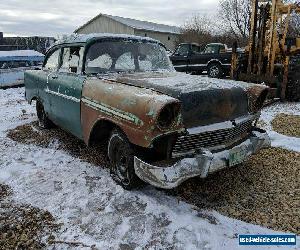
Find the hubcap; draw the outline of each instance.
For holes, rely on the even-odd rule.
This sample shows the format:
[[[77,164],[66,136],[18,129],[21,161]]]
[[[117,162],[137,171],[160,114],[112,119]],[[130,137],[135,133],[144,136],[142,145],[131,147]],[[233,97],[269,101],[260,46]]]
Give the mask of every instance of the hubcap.
[[[219,68],[216,66],[214,66],[210,68],[210,76],[215,77],[219,75]]]

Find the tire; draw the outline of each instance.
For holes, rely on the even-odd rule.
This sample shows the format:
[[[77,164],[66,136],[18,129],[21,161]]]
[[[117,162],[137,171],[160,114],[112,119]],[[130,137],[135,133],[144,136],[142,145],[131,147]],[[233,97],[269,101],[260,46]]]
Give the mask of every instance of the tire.
[[[209,65],[207,70],[208,72],[208,76],[212,78],[220,78],[222,77],[224,73],[222,68],[220,64],[216,63],[213,63]]]
[[[48,118],[46,113],[45,112],[43,104],[42,105],[41,101],[37,100],[36,105],[36,110],[39,122],[39,126],[44,129],[49,129],[53,127],[54,126],[51,120]]]
[[[127,190],[131,190],[139,187],[143,182],[136,176],[134,168],[134,151],[132,146],[129,142],[126,136],[118,129],[114,129],[111,134],[108,143],[108,157],[110,162],[110,166],[111,174],[115,182],[120,185]]]

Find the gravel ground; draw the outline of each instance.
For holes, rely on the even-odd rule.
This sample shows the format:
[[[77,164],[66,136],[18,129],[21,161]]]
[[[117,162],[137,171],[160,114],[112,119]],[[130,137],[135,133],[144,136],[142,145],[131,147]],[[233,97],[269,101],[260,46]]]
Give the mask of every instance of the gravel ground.
[[[300,139],[300,116],[296,115],[285,114],[281,113],[282,114],[278,114],[272,121],[271,124],[274,131],[281,134],[294,137],[299,137]]]
[[[59,226],[55,224],[55,220],[50,213],[28,205],[20,205],[11,200],[9,196],[13,193],[8,186],[0,184],[0,249],[6,250],[15,249],[44,249],[47,241],[54,240],[53,232],[57,230]]]
[[[216,210],[225,215],[251,223],[264,226],[276,230],[280,230],[300,234],[300,217],[299,208],[300,200],[299,193],[300,154],[282,149],[275,148],[271,148],[262,151],[257,155],[252,157],[243,165],[237,168],[228,169],[215,174],[204,180],[195,178],[186,182],[176,189],[171,191],[166,191],[170,195],[174,195],[188,203],[195,205],[199,209],[207,208]],[[65,150],[72,155],[90,163],[104,166],[108,165],[105,152],[106,148],[104,144],[93,148],[87,148],[84,143],[65,132],[59,129],[45,130],[40,130],[36,122],[18,127],[8,132],[8,137],[18,142],[28,144],[33,143],[43,147],[53,147]]]
[[[300,199],[299,178],[300,180],[300,154],[282,149],[276,148],[264,149],[258,154],[250,158],[247,162],[240,166],[222,171],[210,176],[204,180],[196,178],[186,182],[171,193],[178,196],[188,203],[193,204],[199,208],[204,208],[213,209],[227,216],[251,223],[260,225],[277,230],[300,234],[300,215],[299,211]]]

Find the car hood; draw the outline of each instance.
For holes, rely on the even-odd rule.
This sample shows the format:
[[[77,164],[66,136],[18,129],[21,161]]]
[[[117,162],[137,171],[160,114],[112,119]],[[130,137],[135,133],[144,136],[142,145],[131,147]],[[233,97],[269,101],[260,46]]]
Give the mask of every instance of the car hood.
[[[150,73],[120,74],[112,76],[104,77],[118,82],[139,87],[152,89],[156,91],[175,98],[181,101],[182,105],[182,116],[184,125],[188,128],[226,121],[235,119],[248,114],[248,104],[247,89],[254,85],[242,82],[218,79],[214,79],[202,76],[189,75],[184,73],[176,72],[152,72]]]

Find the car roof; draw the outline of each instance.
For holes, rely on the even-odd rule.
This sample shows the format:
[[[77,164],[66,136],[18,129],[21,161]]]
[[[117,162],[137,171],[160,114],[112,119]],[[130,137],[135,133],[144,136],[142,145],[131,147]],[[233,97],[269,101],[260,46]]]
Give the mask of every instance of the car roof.
[[[225,46],[225,44],[221,43],[210,43],[206,45],[218,45]]]
[[[160,43],[159,41],[148,37],[143,37],[125,34],[121,34],[103,33],[81,34],[74,34],[76,33],[67,36],[64,36],[57,41],[54,45],[64,44],[83,43],[87,43],[92,40],[111,38],[114,39],[124,39],[135,40],[148,41]]]
[[[194,43],[181,43],[178,45],[190,45],[201,46],[197,43],[193,42]]]

